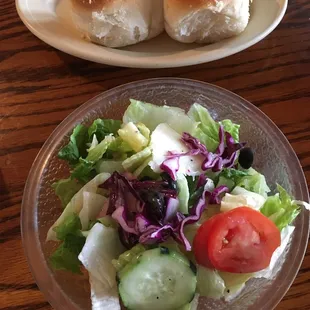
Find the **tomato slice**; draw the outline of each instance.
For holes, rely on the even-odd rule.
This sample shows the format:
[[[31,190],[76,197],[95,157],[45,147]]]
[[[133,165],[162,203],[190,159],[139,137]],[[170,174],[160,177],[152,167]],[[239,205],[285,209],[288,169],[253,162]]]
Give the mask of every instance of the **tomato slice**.
[[[206,267],[233,273],[249,273],[258,271],[268,267],[273,253],[277,247],[281,244],[280,232],[273,222],[259,212],[247,207],[239,207],[230,211],[216,215],[211,218],[202,224],[197,233],[194,240],[194,252],[197,263]]]

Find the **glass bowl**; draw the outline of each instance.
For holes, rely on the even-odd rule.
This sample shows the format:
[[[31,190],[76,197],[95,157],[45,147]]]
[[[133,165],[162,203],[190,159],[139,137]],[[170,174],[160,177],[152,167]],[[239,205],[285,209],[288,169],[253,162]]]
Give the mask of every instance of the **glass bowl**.
[[[89,284],[87,274],[80,276],[60,271],[55,272],[48,266],[47,259],[56,246],[53,242],[45,242],[46,234],[49,228],[61,212],[60,204],[51,187],[52,183],[57,179],[68,176],[68,166],[57,158],[57,152],[67,141],[74,126],[79,123],[88,124],[98,117],[120,119],[129,103],[129,97],[161,105],[166,104],[187,109],[195,102],[199,103],[208,108],[215,119],[229,118],[241,125],[241,141],[246,141],[254,149],[256,156],[254,166],[265,175],[270,185],[279,183],[285,187],[296,199],[308,201],[309,197],[305,178],[298,159],[286,138],[271,120],[253,105],[236,95],[224,89],[208,84],[191,80],[170,78],[139,81],[127,84],[105,92],[87,102],[76,110],[61,123],[47,140],[34,162],[25,187],[22,205],[22,214],[21,221],[23,242],[31,270],[39,287],[52,306],[58,310],[86,310],[91,309]],[[270,279],[251,279],[240,295],[228,304],[222,300],[202,299],[198,309],[252,309],[269,310],[275,307],[287,291],[294,279],[301,264],[306,248],[309,230],[309,212],[302,211],[295,222],[296,228],[286,252],[282,257],[277,269]]]

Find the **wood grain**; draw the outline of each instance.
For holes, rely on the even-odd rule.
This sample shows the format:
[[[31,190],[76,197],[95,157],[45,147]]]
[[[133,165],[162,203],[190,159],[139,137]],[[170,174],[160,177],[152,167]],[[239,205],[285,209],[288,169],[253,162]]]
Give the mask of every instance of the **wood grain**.
[[[222,60],[203,65],[172,69],[156,70],[128,69],[95,64],[75,58],[58,51],[42,42],[29,32],[18,17],[13,0],[1,0],[0,7],[0,254],[0,309],[17,310],[52,309],[38,289],[30,273],[22,248],[20,233],[20,208],[24,185],[33,160],[46,139],[60,122],[71,112],[87,100],[108,89],[130,81],[156,77],[185,77],[213,83],[228,89],[249,100],[269,116],[279,127],[290,141],[300,160],[309,186],[310,180],[310,2],[306,0],[291,0],[286,16],[278,28],[264,40],[248,50]],[[309,248],[297,277],[292,286],[277,308],[282,310],[295,309],[303,310],[310,309],[310,248]]]

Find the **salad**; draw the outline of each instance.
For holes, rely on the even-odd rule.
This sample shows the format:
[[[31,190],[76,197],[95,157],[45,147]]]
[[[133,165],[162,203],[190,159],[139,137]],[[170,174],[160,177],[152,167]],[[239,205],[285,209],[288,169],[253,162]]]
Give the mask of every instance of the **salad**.
[[[154,105],[132,99],[121,120],[97,119],[88,127],[80,124],[75,127],[67,144],[58,153],[59,158],[68,162],[71,168],[70,177],[54,182],[53,187],[63,206],[62,214],[48,231],[47,240],[58,241],[58,247],[49,259],[53,268],[78,273],[88,272],[91,289],[92,309],[119,309],[124,308],[134,310],[170,309],[191,310],[197,309],[200,296],[229,301],[239,294],[249,279],[256,277],[270,277],[278,259],[282,254],[294,230],[292,223],[303,207],[309,209],[309,203],[295,200],[278,184],[276,193],[271,193],[264,176],[252,167],[255,160],[253,150],[244,142],[239,140],[239,126],[228,119],[218,122],[213,119],[207,109],[198,104],[193,104],[187,113],[180,108]]]

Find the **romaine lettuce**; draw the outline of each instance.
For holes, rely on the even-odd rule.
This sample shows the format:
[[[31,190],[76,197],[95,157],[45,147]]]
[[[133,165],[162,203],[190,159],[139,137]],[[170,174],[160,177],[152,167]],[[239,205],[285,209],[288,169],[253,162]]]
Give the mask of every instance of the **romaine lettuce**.
[[[75,180],[70,178],[66,179],[61,179],[58,181],[52,184],[52,188],[55,190],[55,194],[58,196],[61,201],[63,208],[65,208],[72,198],[82,187],[82,185]]]
[[[86,153],[88,138],[87,128],[83,125],[79,124],[74,129],[72,134],[71,134],[69,143],[65,146],[59,151],[58,156],[61,159],[68,161],[70,165],[74,165],[74,164],[78,163],[80,157],[82,157],[86,156],[87,152]]]
[[[102,159],[96,163],[95,168],[97,173],[101,173],[105,172],[108,173],[112,173],[115,171],[122,173],[124,170],[122,163],[124,161],[117,161],[105,159]]]
[[[57,270],[58,269],[66,270],[70,271],[74,273],[80,273],[80,261],[78,260],[78,256],[81,251],[83,247],[85,242],[85,238],[80,231],[82,227],[80,220],[77,214],[71,214],[65,221],[58,226],[53,229],[57,236],[57,239],[63,241],[50,257],[50,262],[53,268]]]
[[[95,170],[94,172],[96,162],[98,162],[103,156],[106,152],[111,143],[115,141],[114,137],[110,135],[107,135],[99,144],[93,148],[90,149],[86,158],[85,159],[81,158],[79,159],[79,163],[74,169],[71,173],[71,178],[75,178],[81,182],[85,184],[86,183],[92,178],[95,176]]]
[[[107,135],[111,134],[116,135],[121,126],[121,121],[117,120],[109,119],[96,119],[88,129],[88,135],[91,140],[94,134],[97,138],[100,143]]]

